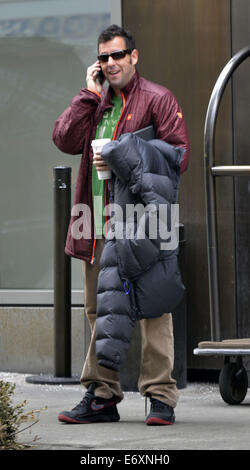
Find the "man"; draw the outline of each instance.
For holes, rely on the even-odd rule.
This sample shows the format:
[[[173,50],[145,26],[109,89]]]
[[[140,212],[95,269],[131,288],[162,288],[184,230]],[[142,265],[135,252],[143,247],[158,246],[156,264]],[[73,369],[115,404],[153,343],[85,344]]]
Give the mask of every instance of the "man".
[[[100,154],[93,157],[91,141],[96,138],[110,138],[114,140],[123,134],[140,129],[152,124],[155,130],[156,138],[161,139],[174,146],[182,147],[185,151],[181,164],[181,172],[187,168],[189,156],[189,145],[186,128],[180,107],[171,92],[165,88],[140,77],[136,69],[138,54],[134,39],[130,33],[122,28],[112,25],[100,34],[98,41],[98,60],[87,69],[86,86],[73,100],[71,105],[56,121],[53,132],[53,141],[63,152],[74,154],[83,154],[78,175],[74,203],[89,205],[92,215],[91,238],[74,237],[72,228],[77,219],[77,215],[72,216],[69,228],[65,251],[70,255],[83,260],[85,287],[85,309],[92,331],[91,341],[81,376],[81,382],[88,390],[81,401],[73,410],[61,412],[58,417],[60,421],[68,423],[82,423],[118,421],[120,417],[116,406],[123,398],[117,371],[100,366],[97,362],[95,347],[96,323],[96,296],[100,257],[104,246],[102,224],[98,224],[96,211],[93,203],[95,195],[102,198],[104,211],[108,197],[107,184],[97,178],[97,170],[108,169]],[[167,313],[158,318],[140,320],[142,349],[141,354],[141,368],[138,386],[141,395],[150,396],[151,408],[146,420],[146,424],[173,424],[175,420],[174,410],[178,397],[176,382],[171,376],[174,359],[173,331],[171,314]],[[99,78],[101,70],[109,85],[105,90]]]

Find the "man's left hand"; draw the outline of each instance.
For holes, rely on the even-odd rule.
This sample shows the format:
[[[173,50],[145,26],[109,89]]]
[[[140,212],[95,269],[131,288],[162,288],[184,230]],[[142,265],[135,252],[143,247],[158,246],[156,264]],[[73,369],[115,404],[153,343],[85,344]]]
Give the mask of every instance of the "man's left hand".
[[[93,162],[95,165],[97,171],[106,171],[110,170],[110,169],[103,159],[102,160],[101,153],[95,153],[93,157]]]

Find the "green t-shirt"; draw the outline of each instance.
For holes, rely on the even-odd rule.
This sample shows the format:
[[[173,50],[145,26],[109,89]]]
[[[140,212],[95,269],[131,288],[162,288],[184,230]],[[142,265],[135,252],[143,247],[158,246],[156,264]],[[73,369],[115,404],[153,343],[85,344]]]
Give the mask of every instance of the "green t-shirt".
[[[96,235],[102,235],[105,221],[104,215],[104,180],[99,180],[98,177],[95,165],[93,165],[92,170],[92,193],[93,197],[94,219]],[[105,112],[102,118],[97,127],[95,139],[108,138],[112,139],[115,129],[121,113],[122,107],[122,96],[117,96],[113,95],[112,102],[114,106],[110,109]]]

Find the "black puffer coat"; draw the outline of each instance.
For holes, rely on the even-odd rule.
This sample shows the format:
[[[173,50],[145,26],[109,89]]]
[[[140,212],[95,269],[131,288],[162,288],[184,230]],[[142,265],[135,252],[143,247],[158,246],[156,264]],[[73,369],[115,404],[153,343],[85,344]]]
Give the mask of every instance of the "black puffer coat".
[[[96,351],[99,365],[118,371],[125,360],[136,321],[143,318],[158,317],[165,313],[172,312],[182,298],[184,290],[178,266],[178,246],[167,245],[169,249],[162,249],[170,235],[162,237],[163,228],[170,232],[171,220],[170,216],[171,204],[177,204],[180,169],[180,164],[184,153],[183,149],[174,147],[160,140],[154,140],[147,142],[132,134],[127,134],[119,139],[106,144],[102,152],[102,157],[113,171],[113,176],[109,183],[111,209],[111,219],[100,263],[101,268],[98,280],[97,296]],[[134,205],[140,208],[146,208],[142,217],[135,223]],[[145,232],[141,231],[143,219],[145,223]],[[161,212],[159,207],[167,209],[168,218],[165,211]]]

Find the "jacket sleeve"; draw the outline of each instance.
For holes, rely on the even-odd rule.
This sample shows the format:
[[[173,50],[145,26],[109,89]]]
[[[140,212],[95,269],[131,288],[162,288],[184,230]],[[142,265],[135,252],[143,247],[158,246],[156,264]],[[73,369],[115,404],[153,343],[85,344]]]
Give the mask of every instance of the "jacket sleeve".
[[[52,136],[55,145],[63,152],[71,154],[82,154],[85,136],[89,134],[89,129],[92,127],[94,118],[95,112],[100,101],[100,95],[88,89],[82,89],[78,95],[74,97],[70,106],[59,116],[54,125]]]
[[[158,96],[153,108],[153,115],[156,131],[156,138],[164,141],[174,146],[182,148],[185,152],[181,162],[181,173],[187,169],[189,160],[190,146],[188,134],[182,111],[174,95],[168,90],[164,95]]]

